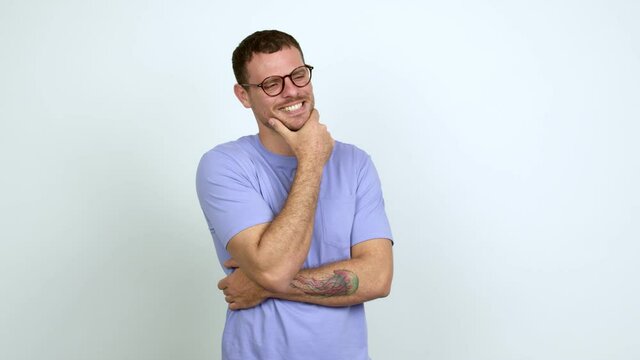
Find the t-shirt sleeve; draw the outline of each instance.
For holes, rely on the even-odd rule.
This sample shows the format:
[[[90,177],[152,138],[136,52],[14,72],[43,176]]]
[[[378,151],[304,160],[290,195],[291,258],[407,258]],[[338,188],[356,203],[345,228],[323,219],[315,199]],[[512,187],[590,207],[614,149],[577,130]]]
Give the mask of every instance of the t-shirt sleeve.
[[[352,246],[360,242],[377,238],[386,238],[393,241],[389,222],[385,212],[384,201],[379,178],[374,165],[369,156],[365,154],[364,161],[358,172],[358,183],[356,191],[356,206],[354,220],[351,237],[352,241]]]
[[[213,238],[220,242],[224,249],[231,238],[241,231],[255,225],[272,221],[274,213],[261,195],[257,186],[251,180],[250,167],[243,165],[241,160],[236,160],[227,154],[214,149],[203,156],[200,161],[196,176],[196,186],[198,198]]]

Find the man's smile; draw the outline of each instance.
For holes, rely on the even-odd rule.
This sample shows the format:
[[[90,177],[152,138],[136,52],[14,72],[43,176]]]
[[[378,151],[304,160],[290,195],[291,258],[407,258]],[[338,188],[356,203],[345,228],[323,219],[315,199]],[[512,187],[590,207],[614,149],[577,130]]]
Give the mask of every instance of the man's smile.
[[[287,106],[280,108],[280,110],[282,110],[286,112],[292,112],[297,110],[301,108],[303,104],[303,102],[299,102],[299,103]]]

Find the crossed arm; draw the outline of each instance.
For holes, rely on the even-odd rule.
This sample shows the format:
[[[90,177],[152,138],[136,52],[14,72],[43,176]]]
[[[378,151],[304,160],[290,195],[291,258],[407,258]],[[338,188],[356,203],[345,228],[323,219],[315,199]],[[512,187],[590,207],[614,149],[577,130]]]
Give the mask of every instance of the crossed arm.
[[[224,265],[236,268],[234,272],[219,282],[218,286],[224,293],[230,309],[235,310],[255,306],[269,297],[329,306],[346,306],[385,296],[389,293],[393,271],[391,241],[387,239],[372,239],[352,246],[350,259],[329,264],[317,268],[300,270],[308,254],[312,236],[320,184],[324,165],[331,154],[334,142],[324,125],[320,124],[318,112],[314,109],[310,118],[300,130],[292,132],[274,118],[270,123],[272,128],[285,139],[298,160],[298,166],[289,195],[281,211],[272,222],[253,226],[238,233],[228,242],[227,249],[233,258]]]
[[[238,310],[252,307],[257,305],[269,298],[273,298],[310,303],[326,306],[347,306],[362,303],[373,299],[387,296],[390,291],[393,269],[392,250],[391,241],[387,239],[373,239],[359,243],[351,248],[352,255],[351,259],[328,264],[317,268],[300,270],[295,276],[286,290],[277,292],[268,291],[247,277],[242,268],[236,268],[234,272],[221,280],[218,284],[218,288],[222,290],[231,310]],[[229,267],[234,267],[238,265],[233,259],[224,264]]]

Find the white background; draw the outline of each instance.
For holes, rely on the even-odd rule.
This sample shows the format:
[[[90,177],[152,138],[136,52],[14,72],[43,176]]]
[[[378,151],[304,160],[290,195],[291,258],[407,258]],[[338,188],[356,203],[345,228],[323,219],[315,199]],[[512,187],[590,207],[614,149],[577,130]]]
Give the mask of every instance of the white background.
[[[216,144],[257,132],[252,114],[238,103],[232,92],[231,53],[240,40],[257,29],[276,28],[289,32],[301,42],[308,63],[314,65],[314,86],[321,117],[336,138],[359,146],[371,154],[380,174],[395,239],[395,278],[391,297],[367,304],[372,359],[542,359],[640,359],[640,225],[639,107],[640,83],[640,4],[635,1],[325,1],[321,2],[267,1],[41,1],[3,0],[0,6],[0,359],[218,359],[225,304],[215,285],[222,275],[194,190],[194,174],[200,155]]]

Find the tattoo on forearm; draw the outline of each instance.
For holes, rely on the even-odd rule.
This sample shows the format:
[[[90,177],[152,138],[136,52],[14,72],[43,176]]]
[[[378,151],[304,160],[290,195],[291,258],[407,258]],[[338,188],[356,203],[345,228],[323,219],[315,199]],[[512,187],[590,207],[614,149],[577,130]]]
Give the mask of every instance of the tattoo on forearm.
[[[291,284],[292,287],[300,289],[305,293],[309,295],[316,296],[327,297],[343,295],[350,295],[356,292],[359,284],[358,276],[354,272],[347,270],[334,270],[332,275],[318,279],[301,275],[297,275],[293,280]]]

